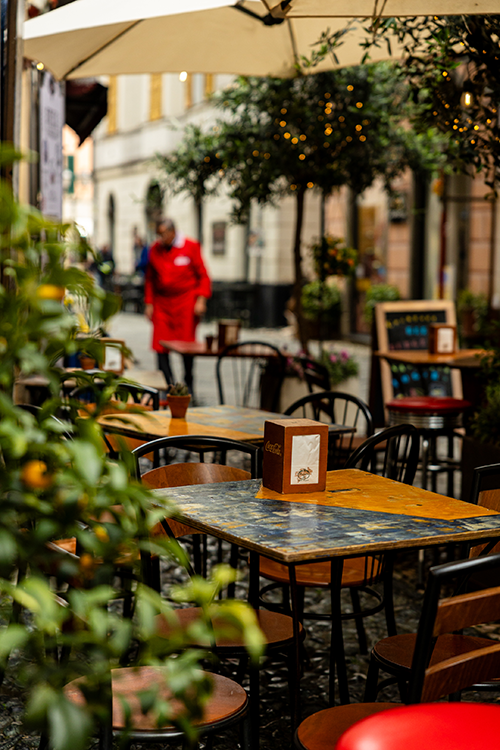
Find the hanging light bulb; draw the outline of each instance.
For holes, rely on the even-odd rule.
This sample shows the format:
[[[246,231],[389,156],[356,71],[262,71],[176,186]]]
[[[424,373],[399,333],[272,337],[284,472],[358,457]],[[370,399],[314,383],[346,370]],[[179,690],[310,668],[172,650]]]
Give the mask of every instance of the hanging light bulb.
[[[461,107],[465,109],[469,108],[473,105],[474,101],[473,91],[471,83],[467,80],[464,84],[463,89],[460,100]]]

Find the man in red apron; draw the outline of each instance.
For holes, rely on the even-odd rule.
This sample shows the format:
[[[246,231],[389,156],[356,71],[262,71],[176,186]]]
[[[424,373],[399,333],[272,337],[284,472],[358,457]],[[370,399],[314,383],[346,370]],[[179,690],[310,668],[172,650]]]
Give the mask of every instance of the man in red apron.
[[[176,231],[173,221],[169,219],[162,219],[157,226],[158,240],[150,247],[145,279],[145,314],[153,324],[153,336],[152,347],[158,354],[158,366],[164,373],[168,384],[174,382],[168,354],[159,343],[163,340],[182,341],[194,341],[197,323],[206,310],[206,301],[211,295],[211,283],[201,256],[201,248],[199,243],[186,238]],[[184,381],[192,393],[193,379],[193,356],[184,355]]]

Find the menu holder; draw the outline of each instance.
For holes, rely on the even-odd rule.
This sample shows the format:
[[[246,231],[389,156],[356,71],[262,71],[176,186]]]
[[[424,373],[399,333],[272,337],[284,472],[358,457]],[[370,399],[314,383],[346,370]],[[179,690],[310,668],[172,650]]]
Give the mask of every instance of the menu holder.
[[[107,338],[101,338],[100,341],[103,345],[102,361],[99,362],[99,368],[104,371],[109,372],[113,372],[119,375],[123,374],[125,367],[125,361],[123,349],[125,346],[125,341],[123,340]]]
[[[241,324],[239,320],[231,320],[228,319],[224,320],[220,320],[218,324],[218,349],[221,350],[230,344],[237,343],[239,336],[239,332]]]
[[[456,326],[448,324],[433,323],[429,325],[428,335],[429,345],[429,352],[432,354],[451,354],[455,352],[456,348],[457,331]]]
[[[284,419],[282,420],[266,420],[264,428],[263,470],[263,486],[282,494],[314,492],[324,491],[326,486],[328,443],[328,425],[308,419]]]

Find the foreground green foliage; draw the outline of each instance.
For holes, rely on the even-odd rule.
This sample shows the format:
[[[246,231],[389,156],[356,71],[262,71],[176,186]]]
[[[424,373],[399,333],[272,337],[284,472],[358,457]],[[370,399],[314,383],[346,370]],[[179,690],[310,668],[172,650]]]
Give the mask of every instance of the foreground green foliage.
[[[107,718],[110,669],[124,662],[134,646],[134,664],[162,664],[168,667],[168,681],[173,694],[185,708],[173,719],[172,709],[153,692],[142,697],[160,719],[171,718],[192,737],[192,725],[210,693],[210,682],[199,669],[205,652],[187,648],[191,636],[177,628],[174,609],[141,583],[141,556],[153,551],[183,561],[183,551],[173,542],[150,541],[149,532],[160,516],[171,514],[172,508],[154,509],[153,496],[136,480],[134,463],[125,451],[123,462],[106,460],[98,417],[120,385],[120,379],[111,374],[103,375],[104,389],[97,389],[88,374],[81,377],[94,394],[95,412],[67,423],[66,400],[60,393],[65,376],[61,358],[80,349],[94,353],[99,360],[102,348],[97,337],[77,338],[79,319],[62,301],[66,289],[85,303],[85,310],[103,325],[118,308],[118,299],[96,287],[91,277],[69,263],[72,243],[65,240],[69,227],[54,225],[33,209],[16,203],[7,184],[0,182],[0,224],[2,282],[0,286],[0,598],[0,676],[10,668],[9,656],[16,650],[16,669],[12,676],[24,690],[27,702],[25,720],[34,730],[48,732],[54,750],[79,750],[86,747],[90,734]],[[202,608],[202,618],[195,628],[209,640],[217,593],[232,575],[220,569],[211,581],[194,580],[185,591],[176,591],[177,600],[196,601]],[[47,379],[50,396],[35,415],[19,408],[14,401],[17,377],[37,374]],[[120,595],[114,586],[114,572],[118,562],[139,581],[135,599],[135,618],[122,618],[110,604]],[[224,606],[230,621],[244,631],[249,650],[257,656],[262,642],[252,613],[244,604],[228,602]],[[67,701],[62,686],[78,676],[86,677],[85,702],[79,707]],[[154,638],[154,617],[161,612],[172,622],[173,632],[171,639]],[[53,541],[76,538],[78,555],[65,554]],[[55,655],[61,644],[71,651],[68,661],[59,662]],[[5,147],[0,155],[5,161],[20,157]]]

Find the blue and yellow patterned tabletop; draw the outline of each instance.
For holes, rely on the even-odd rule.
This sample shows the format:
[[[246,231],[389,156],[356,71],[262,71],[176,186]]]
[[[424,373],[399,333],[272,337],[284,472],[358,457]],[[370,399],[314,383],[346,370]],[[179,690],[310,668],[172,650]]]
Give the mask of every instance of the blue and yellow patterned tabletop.
[[[500,536],[500,514],[477,506],[357,470],[341,470],[328,473],[326,490],[322,493],[283,495],[261,488],[261,480],[255,480],[154,490],[160,505],[163,497],[172,500],[178,509],[178,518],[196,528],[286,563],[358,555],[391,549],[414,548]]]

